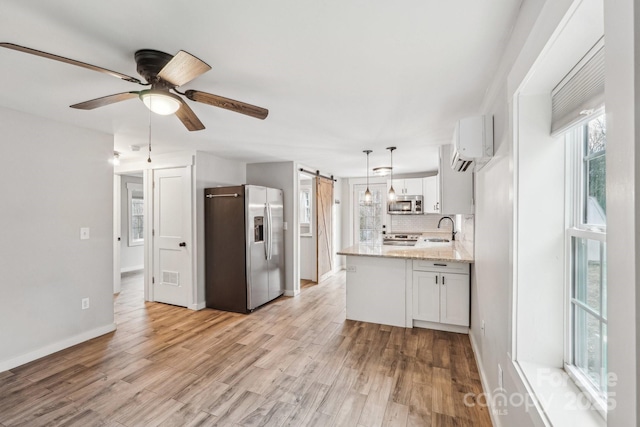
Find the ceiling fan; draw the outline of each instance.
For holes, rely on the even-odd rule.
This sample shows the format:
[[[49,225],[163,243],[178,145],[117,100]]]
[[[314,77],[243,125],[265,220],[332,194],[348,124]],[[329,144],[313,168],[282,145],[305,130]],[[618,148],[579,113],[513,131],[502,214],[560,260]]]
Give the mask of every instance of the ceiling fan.
[[[175,88],[185,84],[211,69],[209,65],[196,57],[182,50],[174,56],[157,50],[143,49],[135,52],[135,59],[137,66],[137,71],[143,78],[145,82],[137,78],[90,64],[45,52],[5,42],[0,42],[0,47],[11,49],[62,62],[107,74],[117,78],[144,86],[151,86],[150,89],[126,92],[110,95],[72,105],[71,108],[90,110],[137,97],[141,99],[150,110],[156,113],[164,115],[175,114],[189,131],[203,130],[205,127],[185,101],[179,95],[184,96],[190,100],[222,108],[254,117],[260,119],[266,119],[269,110],[260,107],[220,96],[196,90],[188,90],[181,92]]]

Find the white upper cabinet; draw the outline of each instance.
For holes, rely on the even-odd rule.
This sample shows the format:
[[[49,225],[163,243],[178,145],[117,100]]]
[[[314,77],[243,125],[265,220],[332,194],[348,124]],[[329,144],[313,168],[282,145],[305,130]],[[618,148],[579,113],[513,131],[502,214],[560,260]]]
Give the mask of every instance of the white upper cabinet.
[[[393,186],[395,191],[397,195],[423,195],[423,178],[409,178],[407,179],[393,179]],[[387,187],[389,188],[391,184],[391,180],[387,180]]]
[[[440,186],[440,213],[445,214],[473,214],[474,210],[473,191],[473,173],[463,173],[454,171],[450,166],[451,149],[451,145],[444,145],[440,147],[440,168],[439,172]],[[429,206],[425,202],[425,207]]]
[[[404,182],[405,195],[423,195],[422,178],[412,178],[410,179],[405,179]]]
[[[439,175],[434,175],[432,176],[423,178],[423,213],[440,213],[440,192]]]

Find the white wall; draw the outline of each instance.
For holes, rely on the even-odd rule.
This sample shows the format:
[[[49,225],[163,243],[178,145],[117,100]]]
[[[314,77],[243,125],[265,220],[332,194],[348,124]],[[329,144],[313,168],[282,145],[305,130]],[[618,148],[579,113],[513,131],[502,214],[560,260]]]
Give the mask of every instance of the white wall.
[[[476,174],[475,197],[475,262],[472,267],[471,306],[471,324],[470,337],[474,345],[486,392],[493,393],[498,389],[498,364],[503,368],[504,387],[507,394],[516,393],[527,396],[527,390],[512,362],[512,324],[513,232],[514,198],[512,114],[513,105],[511,99],[515,90],[520,84],[552,32],[558,24],[570,1],[526,1],[524,3],[493,82],[487,93],[481,113],[494,114],[494,158]],[[499,416],[495,413],[491,416],[499,425],[523,427],[542,424],[542,419],[535,411],[521,405],[516,407],[505,408],[507,412]],[[483,319],[485,323],[484,333],[481,328]]]
[[[495,156],[476,176],[476,252],[472,278],[471,336],[477,355],[486,391],[491,392],[498,388],[497,365],[504,367],[504,386],[507,396],[517,392],[526,395],[528,391],[512,362],[512,308],[514,267],[513,263],[514,215],[513,112],[512,96],[525,80],[532,65],[544,50],[546,44],[569,10],[575,6],[571,0],[525,0],[513,33],[480,113],[495,114]],[[635,146],[640,136],[640,115],[634,101],[640,98],[639,85],[640,73],[636,68],[640,58],[637,48],[640,43],[640,11],[632,0],[605,1],[606,71],[607,145],[607,184],[608,308],[609,318],[608,339],[609,371],[618,375],[618,384],[613,387],[615,407],[609,411],[607,424],[611,426],[635,426],[638,422],[639,323],[638,312],[639,299],[636,267],[639,263],[637,234],[639,217],[637,210],[638,156]],[[493,414],[497,425],[508,426],[544,425],[542,419],[534,408],[523,405],[512,405],[504,408],[502,415]],[[486,321],[484,334],[480,328],[481,319]]]
[[[0,270],[2,274],[2,294],[0,308],[0,372],[14,367],[114,329],[112,268],[113,262],[112,242],[113,168],[107,161],[113,156],[113,138],[108,135],[50,121],[8,109],[0,108],[0,146],[5,154],[0,185],[3,202],[0,211]],[[80,240],[80,227],[90,227],[90,240]],[[90,309],[81,311],[81,298],[90,298]]]
[[[121,221],[120,222],[121,229],[120,236],[120,250],[121,272],[125,272],[137,270],[144,268],[144,245],[129,246],[129,211],[127,183],[140,184],[142,189],[143,179],[140,177],[122,175],[121,179],[120,204],[121,207],[120,214]]]
[[[346,265],[345,257],[337,255],[337,251],[344,249],[340,246],[342,242],[343,219],[342,214],[342,207],[344,195],[343,194],[343,187],[342,183],[347,181],[341,178],[336,178],[336,182],[334,184],[334,197],[332,209],[333,228],[332,232],[333,244],[333,271],[336,272],[343,268],[343,263]],[[335,202],[339,200],[339,204]]]
[[[257,163],[247,164],[246,169],[247,184],[258,185],[282,189],[284,194],[284,219],[288,227],[285,231],[285,294],[291,296],[296,295],[300,291],[299,258],[299,228],[295,226],[298,224],[298,175],[296,165],[292,162],[275,162],[271,163]]]
[[[640,50],[640,8],[635,0],[605,1],[606,72],[607,168],[607,268],[609,326],[608,330],[609,370],[618,376],[617,385],[610,390],[615,393],[616,408],[609,413],[608,422],[609,426],[634,426],[640,424],[640,382],[640,299],[638,270],[640,255],[638,233],[640,229],[640,198],[638,194],[640,187],[640,153],[638,149],[640,138]]]
[[[526,338],[517,340],[517,359],[557,368],[563,368],[564,344],[564,311],[565,247],[564,243],[565,225],[565,138],[552,138],[549,133],[551,118],[550,88],[546,94],[520,95],[518,102],[519,118],[517,152],[517,204],[518,208],[516,229],[517,233],[517,276],[518,290],[514,310],[517,314],[517,335]]]
[[[204,189],[217,186],[240,185],[246,183],[246,164],[244,163],[220,158],[205,152],[196,152],[195,159],[195,169],[194,173],[195,181],[194,189],[195,193],[195,208],[194,241],[196,245],[196,250],[195,254],[196,262],[196,270],[194,275],[196,282],[196,294],[197,308],[203,308],[205,305],[205,268],[204,215]]]
[[[336,251],[349,247],[352,243],[353,239],[351,231],[352,224],[351,211],[351,206],[350,187],[348,179],[340,179],[336,187],[340,186],[340,204],[336,206],[337,212],[336,216],[340,218],[340,235],[336,243]],[[342,269],[346,268],[346,256],[337,256],[337,264]]]

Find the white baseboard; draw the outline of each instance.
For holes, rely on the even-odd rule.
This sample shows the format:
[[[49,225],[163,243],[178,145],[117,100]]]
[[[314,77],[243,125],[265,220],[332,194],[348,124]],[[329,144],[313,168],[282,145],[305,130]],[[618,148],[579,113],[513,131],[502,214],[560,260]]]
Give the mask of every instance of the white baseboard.
[[[300,294],[300,290],[299,289],[297,290],[285,290],[284,295],[290,297],[294,297]]]
[[[122,275],[122,273],[126,273],[135,271],[144,270],[144,265],[140,265],[136,266],[134,266],[122,268],[121,269],[120,271]]]
[[[112,323],[107,325],[87,331],[82,333],[65,339],[48,345],[39,349],[30,352],[4,361],[0,361],[0,372],[6,371],[33,361],[70,347],[100,336],[112,332],[116,330],[116,323]]]
[[[494,427],[502,427],[501,421],[500,417],[496,415],[496,409],[500,409],[492,406],[494,400],[492,397],[492,391],[488,387],[488,382],[479,349],[476,342],[473,333],[468,333],[476,362],[479,371],[482,388],[486,398],[485,400],[489,406],[488,405],[488,410],[492,423]]]
[[[462,326],[445,324],[436,322],[432,322],[417,320],[414,319],[412,322],[414,327],[424,328],[457,333],[465,334],[469,334],[469,328],[466,326]]]
[[[206,308],[206,302],[202,301],[194,304],[191,304],[188,308],[191,310],[198,311],[203,309]]]

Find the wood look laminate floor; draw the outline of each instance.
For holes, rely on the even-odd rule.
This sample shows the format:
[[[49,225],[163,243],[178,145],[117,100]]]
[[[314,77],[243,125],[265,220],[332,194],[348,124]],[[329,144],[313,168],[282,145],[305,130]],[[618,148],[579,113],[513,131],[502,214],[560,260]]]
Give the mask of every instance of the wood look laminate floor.
[[[7,426],[271,426],[492,426],[485,406],[464,405],[466,393],[478,394],[482,391],[468,336],[421,329],[406,329],[345,320],[345,277],[343,272],[319,284],[305,287],[297,298],[282,297],[249,315],[230,313],[207,309],[196,312],[160,303],[143,303],[141,277],[125,279],[122,291],[115,301],[117,331],[0,374],[0,426]]]

